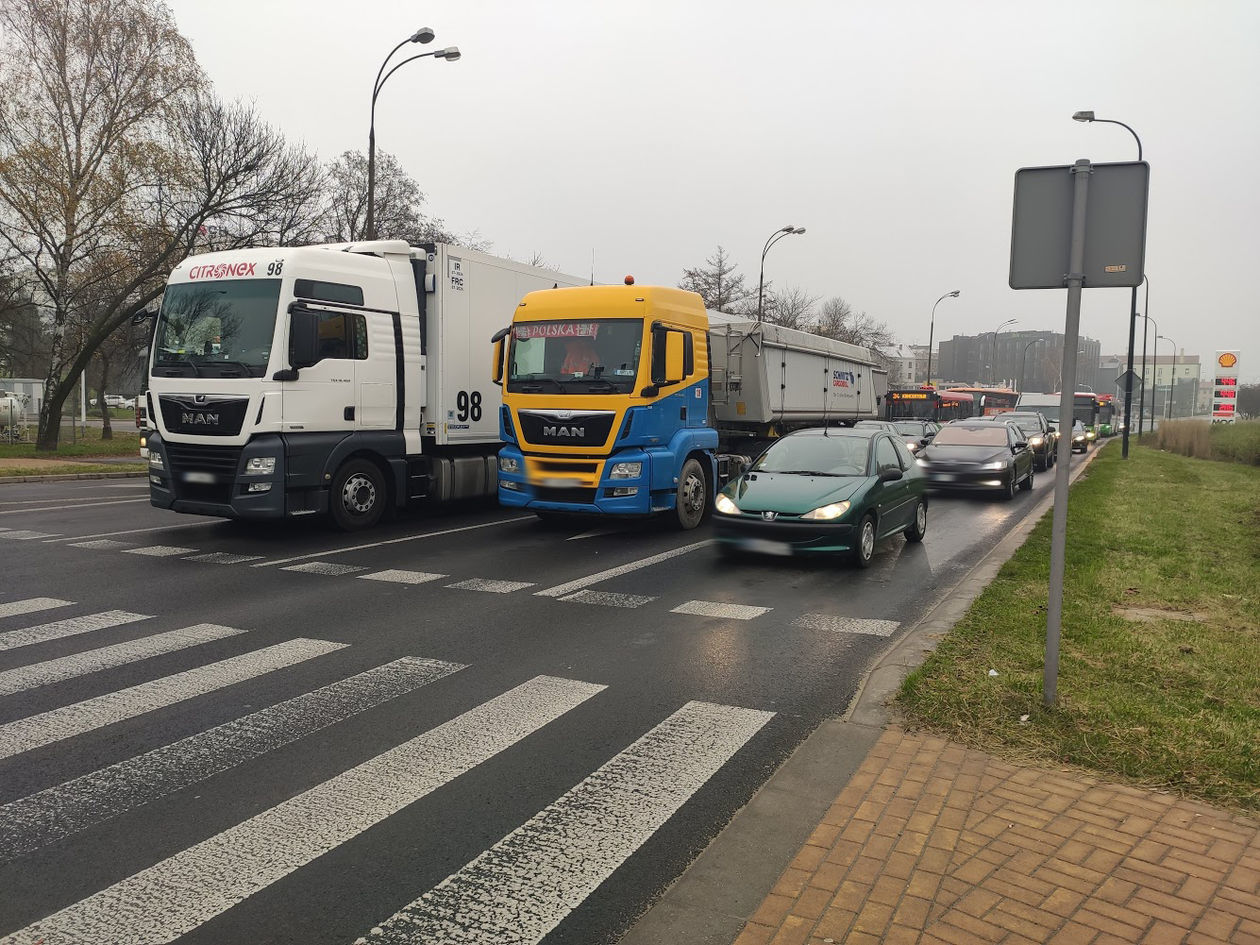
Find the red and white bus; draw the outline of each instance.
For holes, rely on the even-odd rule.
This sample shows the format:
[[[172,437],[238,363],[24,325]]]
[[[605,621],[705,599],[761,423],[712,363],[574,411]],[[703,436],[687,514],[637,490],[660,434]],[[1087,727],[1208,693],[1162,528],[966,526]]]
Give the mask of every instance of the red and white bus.
[[[1004,388],[966,387],[948,388],[949,392],[972,394],[977,406],[974,416],[987,416],[1011,411],[1015,409],[1019,396],[1018,392]]]
[[[978,415],[976,400],[971,394],[949,390],[938,390],[931,388],[908,388],[888,391],[885,401],[885,417],[890,420],[919,419],[943,423],[956,419],[963,419]]]

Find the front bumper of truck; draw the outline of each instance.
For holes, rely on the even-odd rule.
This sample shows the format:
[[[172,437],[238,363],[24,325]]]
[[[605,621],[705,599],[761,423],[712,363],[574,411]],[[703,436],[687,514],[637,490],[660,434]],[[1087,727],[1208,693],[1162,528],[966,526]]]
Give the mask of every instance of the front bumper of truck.
[[[261,436],[240,447],[166,442],[156,430],[148,433],[150,499],[153,506],[179,512],[237,519],[267,519],[285,517],[285,445],[278,435]]]
[[[534,511],[628,516],[647,515],[673,506],[673,491],[659,490],[654,494],[652,487],[652,456],[643,451],[627,450],[606,459],[588,460],[570,460],[559,457],[525,456],[515,444],[508,444],[499,453],[498,494],[500,505]]]

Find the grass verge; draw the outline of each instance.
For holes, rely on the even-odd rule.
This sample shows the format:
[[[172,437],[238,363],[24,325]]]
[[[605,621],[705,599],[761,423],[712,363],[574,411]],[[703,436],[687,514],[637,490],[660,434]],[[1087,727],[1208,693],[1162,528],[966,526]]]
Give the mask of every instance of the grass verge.
[[[131,456],[139,459],[139,435],[137,431],[114,430],[112,440],[101,440],[101,428],[88,427],[79,430],[74,443],[63,429],[56,452],[38,452],[33,443],[0,443],[0,460],[8,458],[41,459],[55,460],[74,457],[117,456]]]
[[[1213,424],[1202,420],[1183,419],[1162,422],[1154,435],[1154,445],[1158,448],[1188,456],[1255,465],[1260,465],[1260,420]]]
[[[1251,466],[1210,462],[1138,446],[1125,462],[1116,448],[1101,454],[1071,490],[1057,706],[1048,710],[1041,704],[1051,525],[1049,513],[925,663],[908,677],[898,697],[906,722],[935,730],[957,741],[1007,757],[1081,766],[1105,777],[1127,779],[1251,811],[1260,810],[1260,473]],[[1194,620],[1173,619],[1177,613],[1194,615]]]
[[[10,478],[26,476],[71,475],[86,473],[115,473],[143,471],[147,464],[141,460],[134,464],[99,464],[87,462],[63,463],[55,463],[44,466],[32,467],[0,466],[0,478]]]

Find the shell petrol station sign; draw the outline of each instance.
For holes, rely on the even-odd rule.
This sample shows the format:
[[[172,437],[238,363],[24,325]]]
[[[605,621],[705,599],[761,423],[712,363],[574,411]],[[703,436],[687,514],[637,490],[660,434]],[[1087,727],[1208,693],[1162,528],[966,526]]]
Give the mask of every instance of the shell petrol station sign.
[[[1235,350],[1216,351],[1214,374],[1211,422],[1234,422],[1236,418],[1239,372],[1238,374],[1239,351]]]

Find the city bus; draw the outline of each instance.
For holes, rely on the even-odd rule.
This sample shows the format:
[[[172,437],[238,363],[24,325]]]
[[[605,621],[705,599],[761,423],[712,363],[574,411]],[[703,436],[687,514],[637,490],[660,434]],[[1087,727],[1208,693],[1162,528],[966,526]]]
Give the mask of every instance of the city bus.
[[[1092,442],[1099,434],[1100,402],[1098,396],[1092,392],[1075,392],[1073,400],[1073,419],[1081,421],[1085,428],[1088,439]]]
[[[886,420],[920,419],[943,423],[956,419],[964,419],[977,415],[975,398],[970,394],[947,390],[941,391],[930,388],[890,390],[886,396]]]
[[[979,416],[986,416],[993,415],[1014,410],[1019,397],[1019,393],[1011,389],[1001,388],[969,387],[948,388],[949,392],[970,394],[976,402],[977,408],[974,415]]]
[[[1115,395],[1105,394],[1097,394],[1095,397],[1098,409],[1097,419],[1098,423],[1098,436],[1103,437],[1109,437],[1117,434],[1121,431],[1123,423],[1122,411]]]

